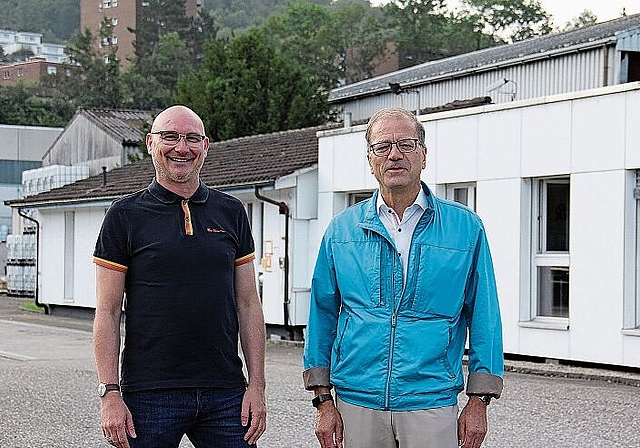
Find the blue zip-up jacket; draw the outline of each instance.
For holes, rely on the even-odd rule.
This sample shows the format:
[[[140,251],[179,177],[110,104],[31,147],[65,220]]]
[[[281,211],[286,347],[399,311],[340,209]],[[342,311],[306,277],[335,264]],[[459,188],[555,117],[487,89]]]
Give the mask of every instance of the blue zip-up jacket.
[[[462,362],[468,332],[468,369],[467,394],[487,394],[499,397],[502,390],[503,360],[501,322],[493,268],[484,228],[478,216],[463,205],[435,197],[423,182],[429,205],[417,225],[412,239],[405,286],[400,257],[376,210],[377,191],[370,200],[356,204],[334,217],[322,240],[312,281],[310,313],[306,336],[303,376],[307,390],[319,386],[333,386],[342,400],[352,404],[378,410],[402,411],[428,409],[454,405],[464,385]]]

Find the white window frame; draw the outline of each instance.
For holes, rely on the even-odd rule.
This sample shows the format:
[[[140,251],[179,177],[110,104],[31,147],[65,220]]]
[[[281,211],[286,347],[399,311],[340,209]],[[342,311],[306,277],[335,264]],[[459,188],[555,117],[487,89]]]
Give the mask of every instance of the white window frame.
[[[541,268],[554,268],[558,271],[568,271],[570,281],[570,263],[569,230],[567,230],[567,250],[547,250],[547,186],[554,184],[566,184],[569,188],[570,197],[570,180],[568,176],[550,178],[538,178],[533,180],[532,188],[531,227],[531,260],[530,283],[530,318],[534,326],[543,326],[547,328],[566,330],[569,326],[569,320],[570,302],[569,302],[566,316],[555,316],[550,313],[546,313],[541,310],[540,299],[541,290],[539,286],[541,279]],[[567,225],[570,226],[570,209],[566,209]]]
[[[628,214],[629,219],[624,219],[627,223],[625,230],[625,241],[628,241],[625,245],[625,276],[628,280],[625,284],[624,317],[623,333],[631,335],[640,336],[640,170],[633,170],[628,173],[627,193],[630,200],[628,204],[629,213]]]
[[[460,203],[475,211],[476,209],[476,204],[477,200],[476,195],[476,182],[468,182],[466,183],[454,183],[445,185],[445,197],[446,199]],[[460,200],[456,197],[458,192],[464,192],[467,198],[466,202]]]

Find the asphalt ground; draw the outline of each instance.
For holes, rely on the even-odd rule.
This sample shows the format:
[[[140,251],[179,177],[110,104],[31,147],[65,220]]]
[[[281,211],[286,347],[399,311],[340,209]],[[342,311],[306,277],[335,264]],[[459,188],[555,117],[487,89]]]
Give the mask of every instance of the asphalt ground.
[[[88,448],[109,446],[102,439],[99,424],[99,402],[95,394],[96,378],[91,348],[91,320],[47,315],[21,310],[20,303],[24,301],[0,296],[0,448],[79,447]],[[640,400],[640,373],[570,366],[553,363],[539,363],[508,361],[503,398],[493,401],[489,409],[489,433],[483,446],[489,448],[515,447],[564,447],[639,448],[638,407]],[[259,442],[260,448],[319,447],[313,432],[315,411],[310,404],[311,394],[302,389],[301,366],[302,348],[300,344],[283,342],[268,342],[266,359],[267,381],[268,428]],[[185,439],[180,448],[192,447]],[[461,407],[465,400],[461,394]]]

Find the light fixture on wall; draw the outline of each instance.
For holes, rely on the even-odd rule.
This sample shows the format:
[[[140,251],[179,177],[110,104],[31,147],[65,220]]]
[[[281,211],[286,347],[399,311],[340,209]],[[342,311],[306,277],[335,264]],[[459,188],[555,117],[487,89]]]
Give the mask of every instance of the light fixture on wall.
[[[512,102],[515,98],[517,93],[517,82],[505,78],[488,86],[486,91],[489,93],[495,91],[499,94],[509,95]]]
[[[421,110],[420,91],[416,89],[414,90],[408,90],[401,86],[400,83],[389,82],[388,84],[391,92],[397,95],[403,94],[404,93],[408,94],[413,93],[417,94],[417,100],[418,106],[415,113],[419,116]]]

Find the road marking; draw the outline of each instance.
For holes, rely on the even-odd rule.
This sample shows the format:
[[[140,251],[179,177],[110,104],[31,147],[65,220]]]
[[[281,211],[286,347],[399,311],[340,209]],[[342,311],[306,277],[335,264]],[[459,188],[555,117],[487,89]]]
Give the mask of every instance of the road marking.
[[[37,358],[29,356],[0,350],[0,358],[4,358],[13,360],[24,361],[29,361],[36,360]]]

